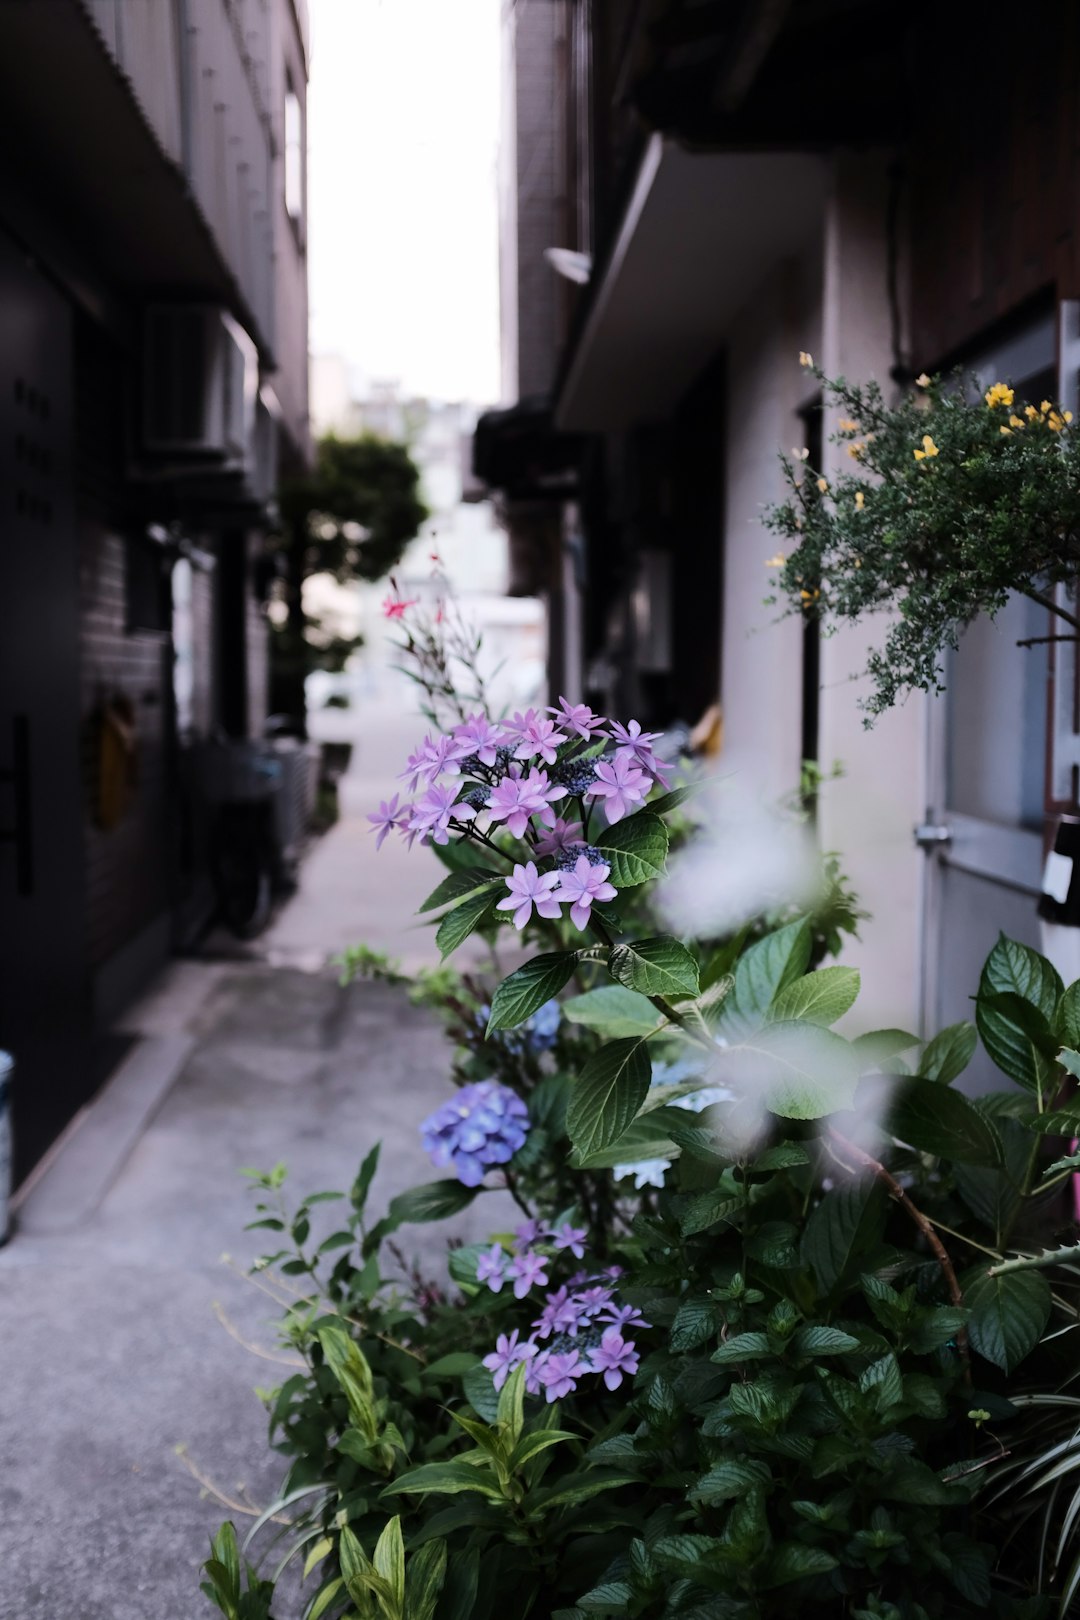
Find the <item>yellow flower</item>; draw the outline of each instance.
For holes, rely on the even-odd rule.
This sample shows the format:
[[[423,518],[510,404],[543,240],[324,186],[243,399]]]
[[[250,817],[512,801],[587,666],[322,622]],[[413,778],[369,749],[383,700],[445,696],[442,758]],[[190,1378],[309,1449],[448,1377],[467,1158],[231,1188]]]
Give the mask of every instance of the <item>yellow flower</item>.
[[[1000,426],[999,432],[1003,435],[1012,436],[1012,428],[1005,426]]]
[[[1040,405],[1040,412],[1045,416],[1051,411],[1052,405],[1050,400],[1044,399]]]
[[[1070,423],[1073,419],[1073,414],[1070,410],[1063,413],[1063,419],[1065,423]]]
[[[991,409],[999,405],[1012,406],[1014,398],[1014,390],[1004,383],[995,383],[987,392],[985,396],[986,403]]]
[[[927,373],[923,372],[915,379],[917,387],[925,389],[931,385],[931,379]]]
[[[851,419],[842,418],[838,420],[838,428],[841,432],[848,433],[853,433],[858,432],[858,423]]]
[[[1019,429],[1023,429],[1025,425],[1023,419],[1015,415],[1010,415],[1009,424],[1012,428]]]
[[[1025,415],[1030,421],[1038,417],[1039,413],[1035,406],[1029,404],[1029,405],[1025,407]]]
[[[766,560],[765,567],[782,567],[786,560],[783,554],[779,552],[772,557]]]
[[[864,492],[858,491],[855,496],[855,505],[857,510],[863,510],[865,503],[865,497]]]
[[[939,453],[938,448],[929,434],[923,435],[922,445],[922,449],[915,449],[913,452],[914,458],[919,461],[929,458],[936,457]]]
[[[811,591],[803,589],[800,594],[803,604],[806,605],[818,599],[820,595],[820,590],[818,589]]]
[[[799,365],[805,368],[809,368],[813,366],[813,357],[808,351],[800,351],[799,356]]]
[[[1060,432],[1064,424],[1062,416],[1056,410],[1052,410],[1048,418],[1048,425],[1053,432]]]
[[[828,490],[828,485],[827,480],[823,477],[819,477],[816,481],[816,486],[820,494],[825,494]]]

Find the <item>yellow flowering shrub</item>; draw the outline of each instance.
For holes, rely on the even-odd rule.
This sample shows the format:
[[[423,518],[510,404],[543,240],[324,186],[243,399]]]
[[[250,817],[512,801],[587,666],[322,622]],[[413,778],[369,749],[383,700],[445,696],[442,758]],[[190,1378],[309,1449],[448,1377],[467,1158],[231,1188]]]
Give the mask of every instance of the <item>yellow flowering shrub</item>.
[[[766,509],[765,526],[787,544],[770,601],[819,618],[826,632],[875,612],[895,613],[881,651],[868,653],[867,724],[913,689],[941,691],[946,648],[957,646],[961,630],[982,612],[994,617],[1014,590],[1045,603],[1080,632],[1079,619],[1052,599],[1055,583],[1075,583],[1080,566],[1080,437],[1073,429],[1072,413],[1049,400],[1024,401],[1004,379],[981,391],[968,379],[918,377],[912,390],[890,405],[876,384],[858,386],[829,378],[810,362],[835,428],[830,443],[844,446],[854,464],[847,472],[811,468],[800,450],[797,462],[784,459],[787,499]]]

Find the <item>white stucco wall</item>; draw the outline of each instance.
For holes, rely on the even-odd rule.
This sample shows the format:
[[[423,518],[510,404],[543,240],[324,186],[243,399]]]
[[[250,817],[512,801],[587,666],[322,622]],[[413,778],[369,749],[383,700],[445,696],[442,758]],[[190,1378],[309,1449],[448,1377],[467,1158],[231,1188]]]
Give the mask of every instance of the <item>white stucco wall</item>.
[[[860,1024],[918,1029],[921,904],[924,855],[914,846],[912,833],[923,809],[926,703],[919,694],[879,719],[868,732],[858,702],[868,689],[866,680],[851,680],[865,668],[867,646],[881,642],[881,627],[866,624],[843,630],[823,642],[820,750],[822,763],[843,762],[847,776],[825,788],[820,821],[823,847],[838,850],[864,906],[873,914],[847,957],[862,970],[863,990],[858,1010]],[[821,341],[814,352],[826,374],[863,382],[874,377],[886,387],[892,362],[886,264],[887,163],[883,157],[864,155],[838,158],[826,218]],[[851,468],[841,446],[826,445],[825,474]],[[825,436],[835,431],[835,420],[826,419]]]
[[[780,618],[778,609],[764,605],[772,575],[765,562],[778,549],[775,539],[761,525],[762,508],[784,492],[778,455],[803,442],[803,426],[797,413],[814,389],[798,362],[798,352],[815,342],[819,328],[819,244],[812,243],[803,261],[780,264],[733,321],[727,352],[725,539],[723,584],[722,685],[724,720],[723,764],[753,791],[772,802],[798,788],[801,744],[802,626],[795,618]]]

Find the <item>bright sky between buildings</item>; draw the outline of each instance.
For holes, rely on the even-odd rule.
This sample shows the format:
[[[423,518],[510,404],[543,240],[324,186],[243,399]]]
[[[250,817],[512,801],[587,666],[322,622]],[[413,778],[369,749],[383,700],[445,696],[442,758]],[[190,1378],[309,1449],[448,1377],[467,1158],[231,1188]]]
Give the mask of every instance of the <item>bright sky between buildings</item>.
[[[397,380],[404,394],[489,403],[498,399],[498,253],[496,166],[499,120],[499,0],[311,0],[312,58],[308,116],[311,330],[313,353],[342,353],[353,370],[358,392],[370,381]]]

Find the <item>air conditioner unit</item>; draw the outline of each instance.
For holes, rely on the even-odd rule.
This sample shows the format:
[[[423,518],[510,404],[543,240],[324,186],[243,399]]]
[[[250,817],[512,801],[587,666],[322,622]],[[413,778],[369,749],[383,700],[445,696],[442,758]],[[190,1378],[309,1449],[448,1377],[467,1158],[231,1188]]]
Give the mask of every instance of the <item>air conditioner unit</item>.
[[[222,308],[199,304],[150,306],[145,314],[142,425],[142,448],[152,455],[199,462],[208,471],[210,465],[231,472],[247,470],[254,456],[258,383],[258,356],[255,344],[241,326]]]

